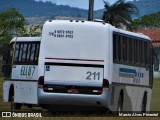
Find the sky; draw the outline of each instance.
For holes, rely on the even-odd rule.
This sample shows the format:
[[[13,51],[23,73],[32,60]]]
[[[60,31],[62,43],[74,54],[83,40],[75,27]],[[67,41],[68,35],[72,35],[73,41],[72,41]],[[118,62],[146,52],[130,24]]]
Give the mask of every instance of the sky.
[[[45,1],[43,2],[48,1],[50,1],[57,4],[58,5],[68,5],[72,7],[76,7],[86,9],[88,9],[88,1],[90,0],[34,0],[37,1]],[[95,9],[96,10],[104,8],[104,5],[103,0],[95,0],[94,10]],[[111,4],[112,4],[117,0],[106,0]],[[128,1],[134,1],[132,0],[125,0]]]

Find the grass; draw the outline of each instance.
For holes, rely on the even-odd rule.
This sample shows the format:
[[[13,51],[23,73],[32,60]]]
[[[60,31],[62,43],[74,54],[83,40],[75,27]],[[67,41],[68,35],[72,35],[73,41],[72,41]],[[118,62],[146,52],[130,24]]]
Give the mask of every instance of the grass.
[[[152,94],[151,107],[151,111],[160,111],[160,79],[155,79],[154,81]]]
[[[34,118],[35,120],[38,119],[36,120],[43,119],[48,120],[52,117],[53,120],[67,120],[65,119],[70,120],[109,120],[107,119],[116,120],[141,120],[142,118],[146,120],[149,120],[154,118],[152,117],[144,117],[146,118],[140,117],[105,117],[104,115],[100,116],[97,117],[96,115],[92,115],[87,117],[86,116],[81,114],[80,117],[76,117],[79,116],[79,115],[74,114],[68,115],[64,115],[65,116],[67,117],[63,117],[63,115],[62,115],[58,116],[58,117],[54,115],[50,114],[48,114],[51,117],[42,118]],[[155,79],[154,81],[152,97],[151,106],[151,111],[160,111],[160,79]],[[0,79],[0,110],[10,110],[10,103],[4,103],[2,97],[3,99],[3,94],[2,96],[3,90],[2,92],[3,86],[3,81],[1,77]],[[40,108],[35,108],[29,109],[25,107],[21,108],[28,111],[29,110],[30,110],[34,112],[34,111],[38,109],[38,110],[42,111],[41,110]],[[19,118],[9,118],[8,119],[16,120]],[[159,118],[154,117],[155,120],[158,120]],[[23,118],[25,120],[29,118]]]
[[[53,117],[52,120],[143,120],[141,119],[146,120],[154,120],[152,119],[157,120],[159,120],[158,116],[157,118],[147,117],[149,118],[137,117],[131,117],[133,118],[129,117],[111,117],[113,118],[109,117],[66,117],[68,118],[64,117]],[[34,120],[51,120],[51,118],[47,117],[49,118],[34,118]],[[8,118],[8,120],[16,120],[19,118]],[[29,120],[32,118],[23,118],[23,120]],[[21,119],[20,117],[19,119]]]

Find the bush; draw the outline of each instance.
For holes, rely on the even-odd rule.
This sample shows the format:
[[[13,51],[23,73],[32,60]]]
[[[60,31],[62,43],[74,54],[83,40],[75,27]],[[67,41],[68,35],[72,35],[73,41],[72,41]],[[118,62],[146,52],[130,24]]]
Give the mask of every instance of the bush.
[[[3,77],[3,73],[1,73],[2,61],[2,56],[0,56],[0,77]]]

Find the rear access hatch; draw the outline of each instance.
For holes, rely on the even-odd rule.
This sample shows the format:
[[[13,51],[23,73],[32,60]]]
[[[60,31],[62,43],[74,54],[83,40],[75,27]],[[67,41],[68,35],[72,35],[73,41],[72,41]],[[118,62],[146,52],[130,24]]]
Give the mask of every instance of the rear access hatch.
[[[77,64],[59,63],[45,63],[45,69],[44,84],[64,85],[68,85],[83,86],[98,87],[102,87],[103,79],[103,65],[99,65],[85,64]]]

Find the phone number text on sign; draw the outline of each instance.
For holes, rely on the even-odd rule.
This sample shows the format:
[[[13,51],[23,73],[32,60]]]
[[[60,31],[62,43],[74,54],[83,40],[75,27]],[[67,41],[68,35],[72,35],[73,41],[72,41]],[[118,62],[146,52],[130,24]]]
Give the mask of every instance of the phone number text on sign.
[[[54,30],[54,32],[49,32],[49,36],[51,36],[55,38],[73,38],[74,37],[73,34],[74,32],[71,30]]]

